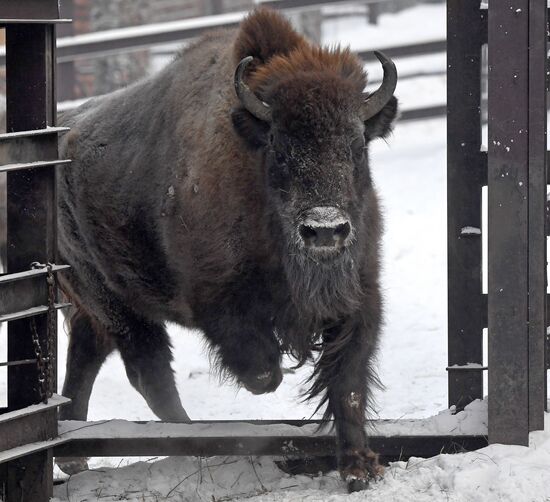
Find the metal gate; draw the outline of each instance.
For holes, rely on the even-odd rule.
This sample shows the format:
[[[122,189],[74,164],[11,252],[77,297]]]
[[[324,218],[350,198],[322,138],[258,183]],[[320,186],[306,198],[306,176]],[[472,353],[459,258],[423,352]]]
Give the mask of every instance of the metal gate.
[[[55,24],[60,21],[57,0],[34,0],[30,1],[4,0],[0,6],[0,23],[6,34],[7,133],[0,135],[0,172],[7,173],[7,274],[0,276],[0,322],[7,323],[8,360],[0,363],[8,372],[8,408],[0,410],[0,492],[4,501],[47,501],[52,491],[52,447],[58,434],[57,406],[69,400],[53,394],[56,387],[56,310],[65,306],[57,302],[55,275],[65,267],[56,265],[56,221],[55,166],[68,161],[58,161],[58,134],[66,129],[55,127]]]
[[[491,0],[489,9],[480,9],[478,0],[448,0],[447,62],[448,68],[448,159],[447,172],[448,216],[448,312],[449,404],[462,408],[474,399],[483,398],[483,372],[488,370],[489,422],[489,438],[491,442],[527,444],[529,431],[543,429],[546,388],[545,346],[546,332],[546,246],[545,223],[546,191],[546,150],[547,8],[545,0]],[[482,47],[488,43],[488,150],[482,149],[481,100]],[[488,294],[482,293],[482,189],[488,185]],[[488,328],[488,367],[483,364],[483,328]]]

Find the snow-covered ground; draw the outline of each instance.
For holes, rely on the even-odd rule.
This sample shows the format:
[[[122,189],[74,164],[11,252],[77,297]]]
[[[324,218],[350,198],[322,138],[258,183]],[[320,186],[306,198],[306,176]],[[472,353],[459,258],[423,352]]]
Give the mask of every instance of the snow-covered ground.
[[[282,473],[276,466],[273,458],[261,457],[168,458],[152,462],[141,462],[117,469],[103,468],[79,474],[54,489],[55,501],[134,501],[196,501],[317,502],[371,501],[390,502],[428,502],[432,501],[467,502],[542,502],[550,500],[550,434],[542,432],[531,433],[529,447],[492,445],[474,452],[450,455],[439,455],[430,459],[412,458],[407,461],[396,462],[387,467],[384,478],[370,485],[369,491],[348,495],[337,474],[333,473],[321,476],[289,475]]]

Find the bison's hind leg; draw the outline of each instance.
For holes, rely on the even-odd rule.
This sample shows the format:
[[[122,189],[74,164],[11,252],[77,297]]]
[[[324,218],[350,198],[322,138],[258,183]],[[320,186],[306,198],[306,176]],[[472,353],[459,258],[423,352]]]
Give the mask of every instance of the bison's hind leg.
[[[61,420],[86,420],[87,416],[89,400],[95,380],[105,360],[115,347],[112,341],[97,329],[89,316],[80,310],[75,310],[69,321],[70,329],[70,337],[67,357],[66,372],[62,394],[72,400],[70,404],[61,408],[60,416]]]
[[[70,336],[67,358],[66,371],[62,394],[71,399],[71,403],[60,408],[60,420],[86,420],[87,416],[89,400],[95,380],[100,369],[106,358],[115,346],[110,340],[97,330],[89,316],[80,310],[74,309],[69,320]],[[61,470],[68,474],[73,474],[87,469],[86,458],[60,457],[55,460]]]

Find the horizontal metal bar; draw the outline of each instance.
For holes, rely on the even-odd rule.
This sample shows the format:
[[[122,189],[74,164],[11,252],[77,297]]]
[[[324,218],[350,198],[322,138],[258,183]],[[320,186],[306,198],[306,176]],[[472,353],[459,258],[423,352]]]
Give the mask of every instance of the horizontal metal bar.
[[[88,457],[123,456],[198,456],[202,457],[240,455],[283,456],[301,457],[308,456],[325,456],[336,451],[336,438],[331,436],[324,437],[306,436],[297,436],[266,438],[231,436],[212,438],[191,437],[187,438],[142,439],[110,438],[69,440],[55,447],[54,456],[84,456]],[[405,460],[413,456],[427,458],[443,453],[451,453],[471,451],[487,446],[488,442],[485,436],[396,436],[387,438],[374,435],[369,437],[369,446],[380,455],[387,458]]]
[[[70,403],[71,399],[58,394],[54,394],[49,398],[47,403],[40,403],[28,406],[22,409],[1,413],[0,414],[0,425],[6,422],[15,420],[15,421],[25,416],[38,414],[56,407],[65,405]]]
[[[0,19],[0,27],[4,28],[4,27],[15,24],[64,24],[71,23],[73,19]]]
[[[71,129],[67,127],[46,127],[48,128],[41,129],[22,131],[13,132],[0,134],[0,141],[23,138],[27,138],[44,135],[55,134],[66,132]]]
[[[101,433],[101,424],[86,422],[80,424],[60,422],[60,438],[66,438],[70,440],[56,447],[53,453],[57,456],[120,456],[171,455],[194,456],[241,455],[277,455],[299,457],[332,455],[336,449],[336,436],[328,429],[318,432],[314,426],[305,429],[271,421],[267,423],[257,422],[256,426],[241,422],[177,424],[156,423],[140,424],[122,421],[108,422]],[[373,433],[369,435],[370,446],[384,457],[405,458],[412,456],[429,457],[444,452],[452,452],[476,449],[488,445],[485,435],[395,435],[387,436],[377,433],[377,421],[373,421]],[[140,428],[144,434],[140,435]]]
[[[54,448],[56,446],[68,442],[68,439],[60,438],[58,437],[50,440],[35,442],[16,447],[0,452],[0,464],[8,462],[42,451]]]
[[[35,364],[37,361],[37,359],[24,359],[24,360],[2,362],[0,362],[0,367],[10,367],[24,365]],[[49,359],[50,358],[46,357],[42,359],[45,361],[48,361]]]
[[[9,172],[21,170],[55,166],[56,165],[65,165],[71,163],[71,159],[66,159],[62,160],[42,161],[35,162],[7,164],[0,166],[0,172]]]
[[[40,276],[44,276],[48,274],[47,268],[41,268],[39,269],[33,269],[21,272],[13,273],[12,274],[0,275],[0,285],[5,284],[11,282],[24,280],[35,277]],[[70,265],[58,265],[54,264],[52,267],[52,272],[57,272],[70,269]]]
[[[446,39],[405,45],[386,47],[380,47],[380,50],[389,57],[394,58],[412,56],[417,56],[437,53],[440,52],[444,53],[446,50]],[[376,62],[378,61],[371,48],[371,50],[358,51],[357,54],[360,58],[366,62]]]
[[[398,120],[404,121],[425,119],[429,118],[433,118],[446,115],[447,111],[446,105],[437,105],[435,106],[405,110],[401,112],[400,119]]]
[[[454,365],[456,366],[450,366],[445,369],[448,371],[484,371],[488,370],[488,367],[479,365],[480,366],[470,366],[466,365],[462,366]]]
[[[43,449],[42,443],[49,443],[49,447],[54,446],[49,439],[58,437],[58,425],[56,408],[69,403],[70,399],[55,394],[45,403],[41,403],[29,406],[22,409],[0,414],[0,463]]]
[[[17,312],[0,316],[0,323],[5,322],[14,321],[20,319],[31,317],[38,315],[43,314],[48,312],[48,305],[42,305]],[[56,310],[67,308],[73,304],[69,303],[56,303],[54,306]]]

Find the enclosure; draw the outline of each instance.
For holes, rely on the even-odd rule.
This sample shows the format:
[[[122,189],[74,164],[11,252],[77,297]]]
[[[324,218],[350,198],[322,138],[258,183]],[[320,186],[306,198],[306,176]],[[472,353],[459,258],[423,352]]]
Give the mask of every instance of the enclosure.
[[[457,414],[473,401],[484,397],[484,373],[488,374],[488,430],[459,429],[436,434],[430,420],[374,420],[371,446],[387,460],[428,457],[444,452],[470,451],[492,443],[527,445],[530,431],[543,430],[546,401],[546,227],[547,7],[545,2],[530,0],[494,2],[488,7],[472,1],[447,1],[447,232],[448,280],[448,405]],[[56,258],[55,169],[71,169],[70,160],[58,159],[57,140],[68,129],[56,127],[56,71],[67,77],[68,65],[82,55],[93,56],[191,38],[212,27],[237,25],[244,12],[153,26],[146,34],[122,29],[89,37],[60,38],[56,47],[56,28],[71,21],[62,18],[56,0],[13,0],[0,4],[0,22],[6,32],[6,133],[0,136],[0,173],[7,173],[7,267],[0,279],[0,322],[7,324],[7,383],[7,405],[0,416],[0,472],[4,500],[48,500],[52,492],[53,456],[177,456],[264,455],[286,458],[285,469],[303,470],[322,461],[331,465],[335,439],[331,430],[315,431],[316,420],[196,420],[192,425],[136,422],[58,423],[57,410],[67,399],[57,395],[57,311],[67,306],[58,300],[54,277],[68,267]],[[415,120],[442,113],[441,105],[405,109],[401,120]],[[416,55],[434,50],[434,41],[414,46],[393,46],[384,52],[395,58],[414,50]],[[283,1],[267,3],[280,9],[347,2]],[[483,266],[483,229],[488,233],[487,278]],[[488,121],[487,152],[482,147],[484,118]],[[482,221],[484,193],[488,211],[487,222]],[[372,61],[372,55],[365,51],[360,57]],[[489,99],[484,99],[485,74]],[[489,332],[484,350],[484,332]]]

